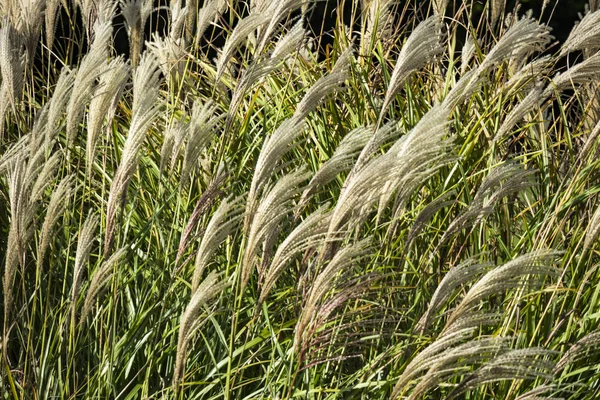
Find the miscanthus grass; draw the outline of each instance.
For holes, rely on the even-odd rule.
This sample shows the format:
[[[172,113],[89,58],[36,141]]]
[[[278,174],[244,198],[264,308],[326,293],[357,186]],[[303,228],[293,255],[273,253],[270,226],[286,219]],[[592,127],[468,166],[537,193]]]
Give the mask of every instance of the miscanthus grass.
[[[0,2],[0,263],[2,267],[0,399],[100,398],[123,399],[590,399],[600,399],[600,202],[599,122],[600,49],[598,2],[593,0],[564,43],[557,44],[545,22],[501,0],[488,1],[480,21],[473,21],[474,2],[414,1],[411,7],[385,0],[338,1],[348,11],[352,27],[340,15],[331,32],[333,42],[325,48],[308,19],[317,4],[307,0],[264,1],[26,0]],[[122,37],[129,45],[129,54],[117,55],[115,41]]]

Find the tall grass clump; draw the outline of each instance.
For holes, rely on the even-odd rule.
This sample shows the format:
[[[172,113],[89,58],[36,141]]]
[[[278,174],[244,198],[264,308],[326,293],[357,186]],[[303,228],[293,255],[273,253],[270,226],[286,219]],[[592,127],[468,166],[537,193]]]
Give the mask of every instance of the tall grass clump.
[[[323,4],[307,0],[262,1],[26,0],[0,2],[0,264],[2,268],[0,399],[100,398],[119,399],[595,399],[600,398],[600,102],[600,13],[594,0],[563,43],[557,43],[545,20],[505,1],[476,2],[355,0],[335,1],[336,19],[329,33],[318,32],[309,18]]]

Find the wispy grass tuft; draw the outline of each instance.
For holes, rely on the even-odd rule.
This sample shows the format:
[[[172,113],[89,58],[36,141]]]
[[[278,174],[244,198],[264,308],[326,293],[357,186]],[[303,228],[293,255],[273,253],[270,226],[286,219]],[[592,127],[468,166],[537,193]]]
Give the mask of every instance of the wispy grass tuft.
[[[599,110],[598,1],[594,1],[563,45],[557,45],[546,22],[553,4],[546,1],[542,13],[530,13],[524,1],[511,9],[506,1],[477,2],[313,1],[303,0],[259,1],[41,0],[0,1],[0,261],[3,267],[0,397],[14,399],[44,398],[177,399],[530,399],[597,400],[600,341],[597,328],[600,311]],[[335,22],[321,28],[321,7]],[[128,35],[129,55],[118,42]]]

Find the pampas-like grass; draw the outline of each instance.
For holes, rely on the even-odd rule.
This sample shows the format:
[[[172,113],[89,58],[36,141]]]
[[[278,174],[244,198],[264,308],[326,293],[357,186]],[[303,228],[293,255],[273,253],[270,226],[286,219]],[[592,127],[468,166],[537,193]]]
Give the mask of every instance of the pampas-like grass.
[[[182,2],[180,0],[176,0],[171,2],[170,13],[169,38],[174,41],[181,40],[185,37],[186,42],[189,42],[191,40],[190,33],[189,29],[186,30],[184,36],[184,30],[186,27],[186,20],[188,19],[189,15],[195,12],[195,9],[191,10],[187,7],[182,6]]]
[[[189,178],[200,157],[202,150],[209,144],[214,132],[223,119],[227,117],[225,113],[215,116],[217,106],[211,101],[202,105],[198,102],[194,103],[190,120],[187,140],[185,148],[181,173],[181,185],[185,184]]]
[[[596,330],[586,335],[580,339],[571,347],[565,352],[555,366],[553,372],[554,376],[563,371],[569,366],[579,361],[589,359],[591,355],[600,353],[600,331]]]
[[[516,21],[489,51],[486,57],[479,67],[479,71],[483,71],[497,64],[506,60],[513,60],[518,63],[526,59],[535,52],[543,51],[552,39],[550,32],[550,28],[544,25],[531,18],[525,17]]]
[[[455,203],[455,200],[445,200],[456,195],[456,191],[452,190],[446,193],[432,201],[426,206],[422,210],[415,219],[406,240],[405,249],[409,248],[413,241],[420,233],[430,219],[441,209]]]
[[[304,207],[314,193],[321,187],[328,184],[339,174],[350,169],[355,165],[355,161],[359,154],[371,139],[374,134],[374,125],[354,129],[345,136],[339,144],[330,159],[324,163],[310,181],[303,193],[297,209],[299,210]]]
[[[296,171],[287,174],[277,181],[270,190],[266,190],[264,195],[258,200],[256,209],[252,208],[253,212],[251,218],[246,218],[245,230],[247,239],[242,262],[241,273],[241,287],[244,288],[247,284],[255,265],[257,255],[260,245],[272,235],[279,231],[278,226],[282,221],[291,211],[290,203],[293,197],[299,194],[301,190],[299,186],[302,182],[308,179],[308,175],[303,171]]]
[[[548,250],[537,250],[516,258],[501,266],[494,268],[483,276],[480,280],[475,283],[448,317],[446,324],[447,329],[460,317],[469,313],[478,305],[480,301],[493,294],[500,293],[512,288],[532,286],[538,283],[535,277],[558,276],[560,271],[553,264],[561,252]]]
[[[532,89],[511,111],[506,117],[498,129],[494,137],[493,141],[496,142],[502,141],[510,132],[516,124],[522,120],[528,113],[536,110],[545,99],[542,97],[543,91],[541,86],[537,86]]]
[[[371,161],[382,146],[391,142],[403,133],[396,121],[391,121],[383,126],[377,127],[373,126],[374,130],[374,133],[361,151],[347,178],[347,181]]]
[[[137,168],[137,155],[141,148],[148,130],[158,115],[162,105],[158,98],[159,84],[159,71],[154,58],[145,53],[135,71],[133,79],[133,93],[134,97],[132,111],[133,115],[126,140],[123,148],[121,160],[112,181],[108,199],[106,217],[106,230],[104,248],[104,257],[108,257],[114,238],[117,211],[117,207],[124,204],[129,181]]]
[[[57,26],[57,14],[60,8],[61,4],[61,0],[46,0],[46,8],[44,13],[45,21],[45,33],[46,45],[51,52],[54,44],[55,35]]]
[[[444,17],[448,3],[449,0],[433,0],[432,4],[433,6],[434,13],[441,17]]]
[[[8,147],[0,159],[0,173],[4,174],[8,172],[11,168],[16,158],[20,157],[24,157],[27,153],[30,147],[30,143],[33,142],[32,135],[26,134],[21,137],[17,142]]]
[[[428,327],[432,318],[456,292],[463,284],[473,280],[476,276],[489,270],[493,266],[489,263],[476,263],[472,260],[468,260],[452,268],[445,275],[432,296],[427,310],[423,315],[417,324],[418,328],[421,332],[425,331]]]
[[[391,76],[383,103],[379,115],[378,126],[381,125],[389,106],[410,75],[415,71],[422,68],[436,56],[440,54],[443,50],[441,43],[441,24],[438,16],[432,16],[418,25],[411,34],[402,48]]]
[[[371,238],[366,238],[361,241],[345,246],[336,253],[326,266],[319,270],[311,285],[302,309],[302,313],[298,321],[294,330],[294,349],[302,351],[304,345],[321,325],[326,321],[330,314],[352,297],[357,294],[360,287],[347,287],[339,293],[336,294],[330,301],[326,302],[326,296],[331,290],[335,288],[339,280],[338,275],[369,255],[371,243]]]
[[[548,55],[533,60],[522,67],[512,75],[508,81],[503,86],[501,90],[511,97],[515,92],[524,88],[526,89],[535,87],[541,81],[541,77],[545,75],[551,66],[552,61],[552,57]]]
[[[423,398],[427,392],[438,386],[447,379],[460,377],[465,374],[465,371],[483,362],[488,362],[499,354],[501,356],[507,346],[505,338],[490,338],[484,337],[484,338],[473,340],[453,348],[447,350],[439,356],[432,359],[426,373],[413,389],[408,399],[415,400]]]
[[[118,5],[118,0],[96,0],[96,10],[91,13],[90,23],[94,24],[97,22],[103,24],[107,22],[111,22],[115,16]],[[94,3],[92,1],[92,6]]]
[[[517,397],[515,400],[564,400],[560,397],[550,397],[547,392],[555,391],[556,387],[552,385],[547,384],[543,384]]]
[[[198,318],[202,309],[212,298],[216,296],[227,287],[227,283],[220,282],[218,276],[215,272],[211,272],[195,290],[189,303],[181,316],[179,330],[175,368],[173,378],[173,384],[178,384],[184,371],[185,359],[187,355],[187,347],[192,334],[194,330],[194,326],[198,324]]]
[[[210,142],[211,136],[219,124],[228,114],[221,114],[217,116],[213,116],[217,109],[213,101],[209,101],[203,105],[198,102],[194,103],[191,117],[184,116],[180,119],[174,119],[167,127],[161,151],[161,156],[160,171],[163,172],[168,164],[170,173],[172,174],[185,142],[184,154],[184,158],[181,175],[181,186],[186,182],[193,170],[202,151]]]
[[[271,17],[270,13],[264,12],[255,12],[238,22],[237,26],[229,36],[216,63],[216,81],[219,81],[226,68],[228,63],[237,49],[248,37],[248,36],[258,28],[266,24],[270,21]]]
[[[25,252],[34,233],[36,213],[40,205],[40,201],[48,186],[53,181],[61,154],[57,152],[46,158],[49,143],[45,139],[43,127],[47,120],[46,109],[43,109],[37,119],[31,132],[26,135],[30,137],[26,147],[17,146],[17,152],[4,162],[8,162],[8,190],[11,218],[8,235],[3,284],[4,294],[4,316],[6,329],[13,304],[13,283],[16,272],[19,265],[25,266]]]
[[[185,19],[185,37],[187,42],[191,41],[196,27],[198,8],[199,4],[198,0],[185,0],[185,7],[178,12],[179,15],[175,15],[174,11],[177,10],[173,3],[179,5],[179,1],[171,2],[172,22],[172,27],[174,22],[177,23],[175,18],[179,17],[179,19]]]
[[[20,15],[19,14],[16,2],[12,0],[0,0],[0,16],[3,17],[12,22],[15,23],[17,22]]]
[[[522,65],[532,53],[544,50],[551,39],[550,30],[547,26],[539,24],[531,18],[522,18],[514,23],[510,28],[497,42],[488,53],[486,57],[480,65],[472,70],[462,74],[461,78],[444,99],[445,107],[453,108],[465,99],[469,98],[482,81],[485,71],[508,59],[515,65]],[[505,86],[505,90],[513,85],[521,82],[523,78],[546,66],[547,58],[540,58],[520,68],[509,82],[509,86]]]
[[[94,273],[88,288],[80,318],[79,323],[83,322],[89,314],[94,304],[99,298],[114,274],[114,270],[127,253],[127,248],[121,248],[115,252],[106,260],[102,264]]]
[[[459,317],[453,322],[451,326],[445,328],[442,335],[443,336],[449,335],[464,329],[480,329],[486,327],[494,327],[503,322],[504,315],[501,311],[495,312],[484,312],[480,310],[472,310],[471,312]]]
[[[345,49],[336,62],[330,73],[322,77],[311,86],[297,106],[293,116],[299,120],[303,119],[312,111],[334,90],[340,87],[348,78],[349,70],[353,52],[352,46]]]
[[[351,49],[347,48],[339,58],[330,74],[320,79],[310,87],[298,105],[293,116],[284,121],[277,129],[264,143],[258,158],[249,193],[246,213],[248,222],[252,218],[258,195],[262,190],[269,178],[277,169],[282,156],[295,147],[294,140],[301,134],[304,124],[304,118],[333,90],[346,79],[346,73],[351,55]]]
[[[2,85],[3,89],[8,95],[8,101],[15,114],[17,109],[17,103],[20,99],[24,79],[25,55],[20,52],[22,38],[10,22],[6,18],[1,22],[0,31],[0,72],[2,76]]]
[[[291,29],[276,42],[272,52],[271,51],[270,59],[277,60],[281,60],[294,51],[300,51],[308,32],[304,28],[303,21],[299,20]]]
[[[111,24],[117,5],[116,0],[74,0],[74,3],[78,5],[81,11],[83,23],[87,33],[87,35],[90,40],[94,40],[94,36],[96,35],[96,24],[100,25]]]
[[[600,233],[600,207],[598,207],[589,221],[588,226],[586,232],[584,243],[584,248],[589,250],[593,246]]]
[[[146,23],[153,10],[153,2],[150,0],[120,0],[121,13],[125,20],[125,25],[129,38],[129,44],[131,65],[135,70],[140,62],[140,58],[144,41],[144,31]]]
[[[61,181],[53,190],[46,210],[46,214],[44,220],[40,233],[40,236],[37,253],[36,268],[41,269],[44,259],[51,240],[53,230],[60,217],[65,211],[69,203],[68,200],[73,194],[75,190],[73,185],[75,178],[73,175],[69,175],[61,180]]]
[[[146,42],[147,49],[153,53],[162,71],[164,76],[172,78],[167,81],[171,84],[179,79],[183,78],[185,67],[185,62],[186,52],[181,39],[169,37],[162,38],[158,35],[154,34],[151,41]],[[172,91],[177,92],[177,87],[175,86]]]
[[[483,350],[484,346],[487,350],[497,351],[502,344],[501,339],[493,340],[486,338],[478,340],[467,341],[473,336],[475,328],[468,328],[453,333],[449,335],[440,337],[417,354],[413,358],[404,369],[393,388],[390,400],[398,399],[400,395],[406,391],[406,386],[424,372],[438,363],[443,362],[446,357],[450,356],[452,349],[454,354],[466,351],[470,348],[475,348],[479,351]],[[463,344],[468,341],[467,345]]]
[[[5,125],[0,146],[0,231],[4,335],[2,339],[3,387],[11,397],[81,397],[282,398],[321,396],[352,398],[474,398],[485,396],[526,400],[559,397],[592,400],[596,371],[588,365],[600,356],[600,338],[596,331],[599,230],[597,181],[600,128],[594,96],[598,80],[594,26],[570,43],[574,51],[549,48],[548,28],[530,17],[493,15],[490,1],[480,21],[472,21],[472,4],[444,9],[449,2],[437,0],[429,37],[415,29],[432,7],[407,8],[390,0],[348,0],[334,11],[335,26],[320,33],[306,31],[302,18],[309,1],[165,1],[120,0],[137,68],[116,55],[120,32],[110,32],[116,0],[76,0],[59,4],[52,0],[0,0],[0,27],[11,30],[11,53],[24,64],[22,84],[14,92],[6,75],[0,91],[0,125]],[[559,264],[550,258],[517,263],[517,256],[545,248],[567,249]],[[244,15],[265,15],[261,21],[244,22]],[[57,21],[67,31],[53,37]],[[470,38],[459,53],[466,28]],[[523,135],[506,149],[510,136]],[[32,48],[40,63],[30,64]],[[395,62],[400,52],[411,57]]]
[[[490,15],[490,23],[491,27],[494,27],[500,18],[504,11],[506,5],[506,1],[504,0],[491,0],[491,1],[487,3],[489,7]]]
[[[10,224],[7,242],[7,247],[5,255],[5,262],[3,283],[4,305],[4,334],[6,337],[6,328],[9,323],[9,319],[13,304],[13,284],[15,275],[19,265],[22,261],[24,249],[25,239],[28,235],[27,233],[30,229],[31,220],[33,216],[31,211],[26,203],[27,199],[27,189],[25,183],[25,160],[18,156],[10,168],[8,177],[10,206],[12,219]]]
[[[253,12],[262,12],[264,11],[270,6],[270,2],[266,0],[250,0],[250,10]]]
[[[600,10],[598,11],[587,13],[583,18],[571,31],[568,37],[561,47],[560,52],[561,56],[577,50],[589,50],[596,51],[600,46]]]
[[[427,161],[429,165],[423,166],[412,173],[408,173],[403,176],[399,176],[390,181],[386,182],[379,199],[377,214],[377,223],[380,222],[387,207],[390,202],[394,198],[392,209],[392,220],[397,221],[404,212],[406,205],[415,191],[426,181],[436,175],[440,168],[453,162],[457,158],[449,154],[444,153],[433,155]]]
[[[39,177],[34,181],[30,191],[32,199],[40,199],[48,186],[49,182],[55,174],[59,165],[62,160],[62,152],[57,152],[51,155],[44,161],[46,149],[42,148],[36,155],[41,158],[36,159],[31,157],[26,174],[31,177],[35,174],[39,174]],[[40,169],[39,164],[42,164]]]
[[[104,70],[105,61],[108,54],[107,47],[112,35],[112,27],[111,22],[94,26],[96,34],[93,42],[89,51],[82,60],[76,75],[68,105],[67,106],[67,113],[66,132],[68,145],[70,146],[74,143],[85,108],[87,103],[91,100],[97,80]]]
[[[192,281],[192,292],[196,292],[204,271],[212,259],[214,254],[222,242],[239,226],[243,216],[244,208],[242,204],[244,197],[238,197],[234,199],[228,198],[223,200],[209,221],[203,234],[196,256]]]
[[[495,167],[484,180],[477,191],[473,199],[473,204],[487,203],[483,199],[488,198],[487,204],[496,202],[500,199],[510,194],[531,186],[530,177],[534,176],[537,172],[536,170],[526,170],[514,162],[505,162],[505,163]],[[492,192],[493,188],[497,188],[496,190]]]
[[[184,141],[188,134],[189,128],[189,122],[179,119],[173,119],[169,124],[165,131],[163,143],[161,149],[160,166],[159,168],[161,173],[165,172],[165,167],[169,169],[170,174],[172,174],[179,154]]]
[[[60,75],[56,84],[53,95],[49,101],[48,114],[48,122],[46,125],[46,140],[49,141],[54,140],[61,127],[59,121],[66,108],[72,92],[76,76],[76,72],[65,66],[61,71]]]
[[[468,208],[461,212],[450,224],[440,239],[438,244],[438,248],[452,236],[467,226],[473,226],[477,224],[493,212],[494,208],[501,199],[532,186],[531,177],[537,172],[533,170],[524,170],[514,163],[509,162],[495,168],[481,184]]]
[[[461,76],[465,75],[469,67],[469,65],[474,55],[477,48],[475,41],[471,35],[467,34],[465,41],[465,43],[462,48],[461,53]]]
[[[269,7],[271,16],[270,20],[264,29],[261,30],[258,44],[255,53],[257,55],[261,54],[266,47],[269,41],[273,40],[273,36],[276,31],[277,26],[279,25],[282,19],[292,12],[300,8],[305,4],[309,2],[308,0],[282,0],[278,2],[272,2]]]
[[[318,209],[296,226],[292,232],[281,242],[267,270],[258,275],[263,276],[258,304],[259,305],[265,301],[269,293],[286,266],[295,256],[312,248],[319,246],[325,236],[331,215],[324,206]]]
[[[18,20],[13,21],[14,26],[19,32],[26,51],[25,58],[27,66],[33,65],[34,58],[40,35],[40,28],[44,20],[44,14],[47,0],[20,0],[18,3]]]
[[[198,11],[196,27],[195,42],[196,48],[200,45],[202,36],[210,24],[227,9],[227,0],[208,0],[204,2],[203,7]]]
[[[236,112],[243,98],[249,90],[272,72],[277,69],[281,62],[293,51],[299,49],[306,33],[302,25],[302,21],[299,21],[296,25],[285,34],[276,44],[270,56],[260,57],[254,60],[248,68],[244,70],[236,85],[230,101],[228,119],[227,119],[225,131],[229,132],[232,123]]]
[[[549,380],[552,378],[552,371],[555,364],[553,361],[547,359],[556,353],[542,348],[527,348],[525,349],[517,349],[508,351],[486,362],[483,366],[473,373],[466,376],[464,380],[447,396],[449,400],[457,398],[469,390],[481,385],[488,383],[506,380],[531,380],[539,378]]]
[[[280,66],[281,59],[277,58],[267,58],[260,62],[253,62],[248,68],[243,71],[241,76],[238,81],[233,92],[229,106],[229,114],[226,123],[225,132],[230,132],[232,124],[236,116],[236,113],[244,97],[254,86],[258,84],[266,77]]]
[[[591,83],[600,75],[600,53],[596,53],[596,54],[569,68],[565,72],[559,73],[554,77],[550,85],[545,89],[544,96],[549,97],[554,91],[561,92],[572,87],[575,85],[579,85]]]
[[[437,168],[443,165],[443,158],[437,157],[443,155],[451,143],[451,140],[443,140],[448,122],[449,111],[441,106],[437,106],[429,110],[410,132],[399,140],[383,155],[373,159],[361,169],[349,175],[340,194],[331,219],[330,233],[339,230],[351,215],[365,209],[370,205],[377,202],[382,196],[395,190],[399,184],[420,179],[428,175],[431,168]]]
[[[345,79],[351,53],[351,49],[347,48],[339,58],[331,72],[327,76],[323,77],[310,87],[298,105],[293,116],[284,121],[277,129],[264,143],[258,158],[249,193],[247,208],[247,220],[251,219],[257,201],[257,197],[269,178],[277,169],[282,156],[298,144],[292,144],[302,131],[304,124],[304,118],[333,90],[339,86]]]
[[[75,259],[71,297],[71,322],[74,327],[76,320],[76,307],[84,271],[89,259],[93,244],[95,240],[96,232],[98,224],[98,218],[96,215],[90,214],[85,221],[79,235]]]
[[[263,145],[256,164],[248,196],[248,200],[246,210],[246,218],[248,222],[253,218],[254,210],[260,194],[267,183],[270,177],[279,167],[279,163],[283,155],[291,149],[293,141],[300,135],[304,127],[304,122],[294,117],[284,120],[271,136],[266,139]],[[248,227],[248,223],[246,223],[245,231]]]
[[[176,264],[178,264],[181,257],[187,248],[190,239],[197,226],[200,219],[211,207],[224,190],[223,184],[228,175],[223,165],[219,165],[219,168],[207,187],[198,200],[181,236],[176,257]]]
[[[389,0],[369,0],[365,1],[362,1],[363,13],[366,15],[365,28],[364,32],[361,36],[361,55],[368,56],[368,52],[371,47],[371,43],[374,37],[376,40],[389,36],[393,22],[393,17],[391,13],[391,9],[393,2]]]
[[[470,98],[478,88],[484,78],[482,73],[478,68],[474,68],[461,75],[461,77],[447,94],[442,102],[443,107],[450,109],[453,109],[466,100]]]
[[[86,161],[86,167],[87,175],[90,177],[95,156],[96,144],[101,132],[102,126],[105,120],[107,125],[107,132],[109,131],[116,108],[130,74],[129,66],[124,62],[122,58],[115,58],[105,65],[104,70],[100,75],[99,83],[89,106],[87,122]]]
[[[579,155],[579,160],[585,160],[590,153],[595,144],[597,144],[597,139],[600,135],[600,120],[598,120],[585,140],[584,145]],[[1,170],[1,163],[0,168]]]

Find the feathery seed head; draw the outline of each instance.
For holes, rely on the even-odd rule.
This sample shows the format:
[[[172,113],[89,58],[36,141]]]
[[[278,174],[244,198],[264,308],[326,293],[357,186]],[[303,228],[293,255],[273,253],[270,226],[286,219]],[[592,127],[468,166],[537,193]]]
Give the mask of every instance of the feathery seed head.
[[[539,23],[531,18],[525,17],[515,22],[488,53],[485,59],[479,67],[479,71],[483,71],[507,59],[517,62],[523,62],[534,52],[543,51],[548,44],[552,39],[549,27]]]
[[[85,320],[92,308],[94,303],[97,301],[111,279],[115,269],[127,253],[127,248],[121,248],[115,252],[106,260],[102,264],[94,273],[85,298],[82,312],[80,318],[80,323]]]
[[[74,325],[75,321],[76,305],[85,267],[89,259],[95,237],[98,224],[98,218],[96,215],[90,214],[86,220],[80,232],[77,246],[73,277],[72,293],[71,300],[71,321]]]
[[[73,186],[74,176],[70,175],[61,180],[61,182],[54,188],[47,207],[46,213],[40,235],[37,256],[37,268],[41,268],[47,250],[50,244],[52,231],[58,221],[59,217],[63,214],[66,209],[68,204],[68,200],[73,194],[75,190]]]
[[[156,118],[162,106],[162,102],[158,99],[159,85],[159,71],[154,58],[147,51],[142,57],[140,63],[133,76],[133,98],[132,117],[127,138],[123,147],[122,157],[110,187],[106,216],[106,227],[104,253],[105,258],[108,257],[113,242],[116,225],[117,208],[124,204],[129,181],[137,168],[138,154],[142,146],[148,130]]]
[[[152,0],[120,0],[121,13],[125,21],[125,27],[129,36],[131,65],[134,69],[138,66],[140,59],[140,55],[142,51],[145,25],[153,10],[153,4]]]
[[[584,244],[584,249],[589,249],[593,246],[595,241],[600,233],[600,208],[599,206],[589,221],[586,233]]]
[[[476,283],[471,288],[451,314],[448,319],[446,326],[448,328],[461,316],[463,316],[475,307],[478,302],[484,298],[496,293],[500,293],[512,288],[523,286],[524,287],[531,286],[537,283],[530,277],[557,276],[560,272],[553,265],[558,256],[562,254],[561,252],[548,250],[537,250],[519,257],[501,266],[495,268],[488,272]]]
[[[586,50],[597,51],[600,47],[600,10],[587,13],[584,17],[571,31],[568,37],[561,47],[560,52],[561,56],[565,55],[570,52],[578,50]]]
[[[327,205],[318,209],[299,224],[294,229],[281,243],[271,261],[270,265],[264,275],[258,304],[264,303],[271,289],[282,272],[287,263],[297,255],[309,249],[319,246],[325,236],[331,215],[330,212],[326,212]]]
[[[98,22],[94,25],[96,34],[89,51],[83,58],[80,65],[74,80],[71,94],[67,108],[67,121],[66,125],[67,135],[67,139],[69,146],[73,144],[87,103],[91,100],[94,90],[97,85],[97,80],[104,70],[107,56],[108,44],[112,36],[112,22],[102,24]],[[69,84],[70,79],[66,75],[64,84],[65,86]]]
[[[8,95],[9,103],[15,113],[16,111],[16,106],[22,91],[25,69],[25,55],[21,52],[22,38],[19,33],[7,19],[3,19],[0,24],[0,72],[2,76],[2,85],[3,89]]]
[[[176,257],[176,265],[178,263],[185,250],[187,249],[188,242],[200,219],[212,206],[223,191],[222,187],[228,174],[223,164],[220,164],[217,171],[211,181],[198,200],[181,236]]]
[[[234,199],[226,198],[219,206],[211,218],[205,230],[196,255],[192,285],[192,292],[196,292],[198,287],[203,273],[218,247],[233,231],[239,225],[242,218],[244,210],[243,203],[244,198],[240,196]]]
[[[205,0],[202,8],[198,11],[196,27],[195,45],[197,46],[201,43],[201,39],[207,27],[227,9],[228,4],[226,0]]]
[[[381,109],[379,117],[378,126],[382,124],[383,119],[389,106],[400,89],[408,78],[414,71],[422,68],[436,56],[442,52],[443,48],[441,42],[441,23],[438,15],[429,18],[418,25],[411,34],[402,48],[395,65]]]
[[[270,236],[278,231],[278,226],[285,216],[291,212],[290,202],[300,191],[300,184],[309,178],[308,174],[300,170],[285,175],[274,184],[270,190],[265,190],[264,194],[257,203],[256,209],[252,208],[252,215],[246,215],[248,221],[245,227],[245,231],[247,236],[246,247],[242,263],[241,276],[242,288],[245,287],[255,266],[255,260],[260,245]],[[245,211],[248,212],[248,205]]]
[[[236,27],[229,36],[223,48],[216,65],[216,81],[219,81],[227,66],[234,53],[244,40],[247,40],[248,36],[258,28],[266,24],[270,21],[271,17],[270,13],[266,12],[253,12],[250,15],[238,22]]]
[[[348,79],[348,72],[353,51],[352,47],[348,47],[340,56],[329,74],[322,77],[310,87],[300,102],[298,104],[294,116],[299,120],[303,119],[318,106],[321,101],[335,89],[336,89]]]
[[[120,56],[106,64],[104,70],[100,75],[99,82],[89,106],[88,115],[86,150],[86,165],[87,175],[90,176],[95,155],[96,146],[104,121],[106,121],[108,130],[110,128],[115,111],[130,74],[130,69]]]
[[[192,298],[181,316],[179,328],[177,351],[173,380],[173,384],[177,384],[181,378],[184,371],[185,358],[187,354],[187,346],[195,327],[199,323],[198,318],[203,307],[213,298],[223,291],[228,285],[228,283],[219,281],[219,277],[215,272],[211,272],[203,282],[198,287],[193,293]]]
[[[543,91],[541,85],[533,88],[521,102],[511,110],[511,111],[506,117],[494,137],[494,142],[499,142],[510,132],[515,125],[525,117],[528,113],[533,111],[542,104],[545,99],[542,97]]]
[[[422,333],[427,328],[433,315],[437,313],[448,299],[464,284],[472,280],[478,275],[489,270],[492,266],[490,263],[478,264],[472,260],[468,260],[449,270],[441,281],[432,297],[428,308],[426,312],[422,317],[418,324],[419,329]]]

